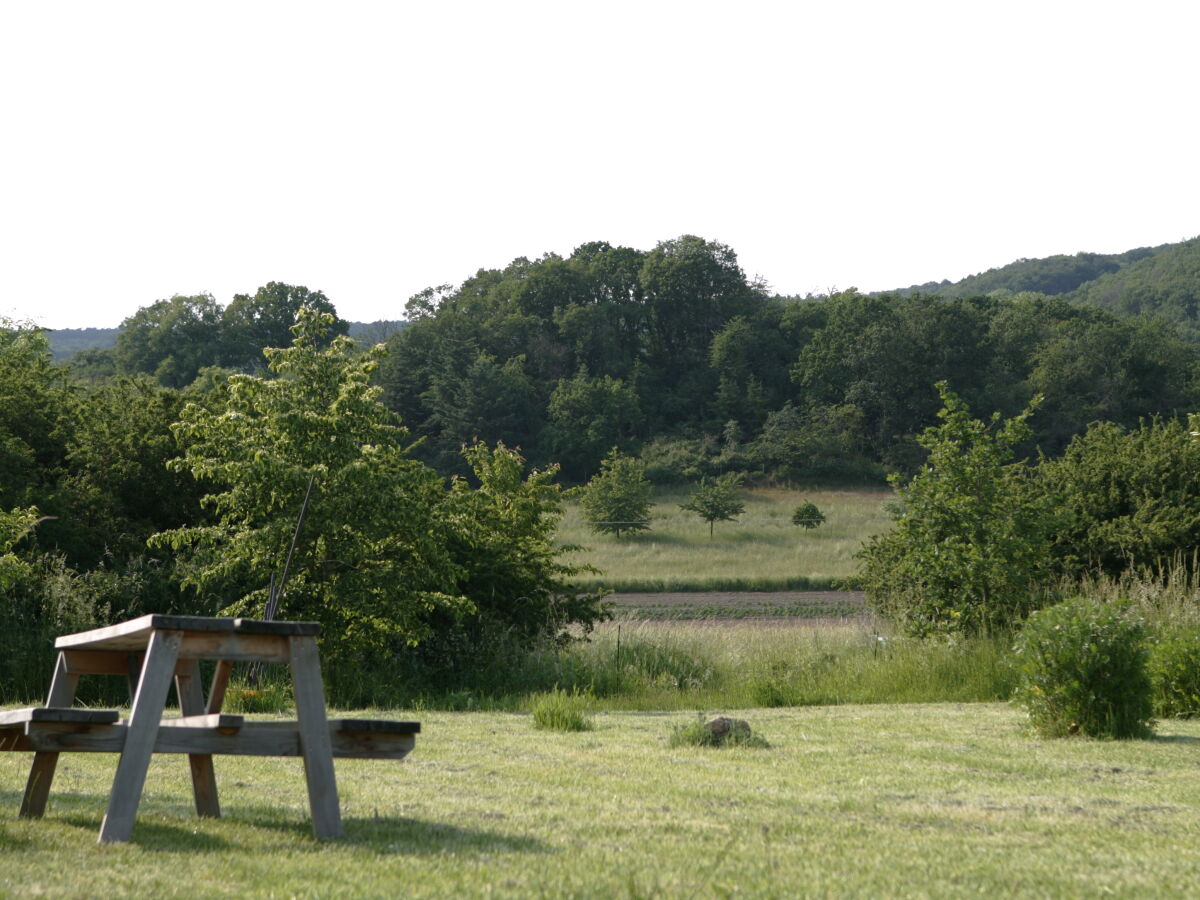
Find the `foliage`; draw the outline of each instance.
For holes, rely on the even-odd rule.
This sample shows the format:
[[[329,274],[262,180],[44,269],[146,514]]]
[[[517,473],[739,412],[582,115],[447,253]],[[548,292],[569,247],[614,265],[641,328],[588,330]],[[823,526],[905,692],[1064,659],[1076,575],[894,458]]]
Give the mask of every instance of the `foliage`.
[[[594,731],[594,722],[588,714],[588,696],[577,691],[569,692],[556,688],[554,690],[532,697],[530,703],[534,726],[538,729],[571,732]]]
[[[1167,718],[1189,718],[1200,715],[1200,630],[1194,622],[1187,626],[1177,626],[1157,635],[1151,646],[1148,661],[1148,670],[1153,689],[1153,711],[1156,716]]]
[[[679,505],[681,509],[693,512],[710,525],[710,539],[713,534],[713,528],[716,521],[733,521],[744,512],[745,505],[738,495],[743,477],[738,473],[728,473],[713,479],[702,479],[688,502]]]
[[[585,632],[608,616],[602,603],[603,592],[580,591],[569,579],[590,569],[563,560],[568,548],[554,545],[555,528],[561,515],[561,490],[554,482],[556,469],[536,470],[525,476],[525,462],[519,453],[501,445],[491,449],[481,443],[463,450],[478,486],[473,487],[464,479],[456,479],[434,513],[447,540],[450,557],[458,572],[457,592],[471,599],[473,610],[466,613],[460,627],[474,623],[478,646],[498,632],[514,634],[527,644],[541,637],[564,642],[567,628],[578,625]]]
[[[34,528],[37,518],[37,509],[32,507],[28,509],[0,510],[0,597],[4,597],[4,593],[17,579],[28,573],[28,565],[11,551],[17,543]]]
[[[804,527],[807,530],[815,529],[826,521],[826,517],[810,499],[798,505],[793,512],[791,519],[792,524]]]
[[[254,295],[237,294],[221,313],[220,338],[220,361],[225,367],[252,372],[261,371],[264,367],[263,348],[287,347],[292,341],[291,329],[298,322],[301,308],[333,316],[333,321],[321,340],[325,345],[337,336],[348,333],[349,325],[337,317],[335,307],[322,292],[273,281],[257,290]]]
[[[1033,728],[1047,737],[1080,736],[1118,738],[1140,738],[1151,734],[1152,686],[1147,669],[1148,650],[1145,625],[1122,603],[1106,603],[1087,598],[1077,598],[1033,613],[1019,634],[1015,649],[1019,682],[1014,699],[1028,711]]]
[[[640,421],[641,414],[636,393],[619,379],[589,377],[583,369],[574,378],[561,380],[551,395],[548,407],[549,426],[548,439],[555,453],[568,461],[567,473],[580,479],[595,471],[609,449],[624,445],[628,447],[633,430]]]
[[[174,296],[141,308],[123,321],[112,354],[118,372],[128,374],[151,374],[164,386],[180,388],[190,383],[204,366],[217,364],[221,357],[221,307],[210,294],[191,296]]]
[[[1015,447],[1029,436],[1028,411],[1004,421],[997,413],[988,424],[971,418],[966,404],[943,383],[937,385],[944,405],[939,415],[943,424],[926,430],[918,441],[929,453],[929,460],[911,480],[900,488],[895,530],[872,538],[859,554],[863,562],[862,579],[872,606],[914,635],[942,632],[985,633],[1005,629],[1020,621],[1036,602],[1037,588],[1049,565],[1049,540],[1054,524],[1050,502],[1032,483],[1028,466],[1012,461]]]
[[[1069,575],[1098,571],[1115,575],[1126,569],[1145,569],[1158,566],[1181,554],[1186,558],[1194,551],[1200,531],[1200,442],[1191,436],[1189,428],[1178,421],[1154,419],[1129,430],[1110,422],[1096,422],[1072,441],[1061,458],[1043,460],[1038,471],[1046,493],[1053,496],[1065,515],[1055,533],[1053,550],[1060,570]]]
[[[205,367],[220,365],[255,373],[263,370],[263,349],[270,347],[284,347],[291,343],[290,329],[297,323],[300,309],[307,309],[331,316],[329,327],[317,340],[326,344],[336,335],[345,335],[349,325],[336,317],[333,305],[321,292],[272,281],[252,295],[239,294],[223,309],[211,295],[175,296],[143,307],[123,321],[110,356],[117,372],[129,375],[144,374],[153,376],[161,385],[174,388],[187,387]],[[85,371],[102,373],[104,358],[93,355],[79,360]]]
[[[304,526],[305,539],[298,544],[279,612],[281,618],[311,619],[322,623],[324,641],[346,653],[366,653],[396,641],[414,643],[428,634],[427,612],[438,607],[466,613],[472,604],[453,588],[461,574],[440,534],[437,508],[444,493],[437,475],[404,454],[405,432],[377,400],[378,390],[368,384],[377,353],[359,354],[350,338],[338,337],[325,350],[319,345],[333,317],[305,309],[300,312],[292,347],[267,352],[271,378],[237,374],[229,379],[224,408],[211,409],[193,402],[185,407],[174,429],[184,454],[171,464],[215,486],[201,501],[213,511],[215,522],[160,532],[151,544],[190,551],[185,584],[228,596],[226,614],[261,615],[270,575],[280,576],[310,477],[314,486]]]
[[[600,464],[600,470],[578,493],[588,527],[599,534],[610,533],[620,538],[622,531],[642,531],[650,528],[650,502],[653,489],[646,477],[646,466],[641,460],[621,455],[615,446]]]

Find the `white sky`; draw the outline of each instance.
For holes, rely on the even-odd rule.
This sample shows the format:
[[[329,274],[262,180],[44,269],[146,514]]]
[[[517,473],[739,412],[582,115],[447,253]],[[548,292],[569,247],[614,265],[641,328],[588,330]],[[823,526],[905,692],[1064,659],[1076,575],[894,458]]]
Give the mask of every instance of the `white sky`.
[[[337,2],[12,2],[0,4],[0,314],[52,327],[114,326],[141,306],[174,294],[212,293],[222,304],[273,279],[324,290],[345,319],[401,318],[406,298],[429,284],[459,283],[477,270],[599,239],[643,249],[688,232],[730,244],[746,270],[782,293],[883,289],[968,274],[1022,258],[1087,250],[1113,252],[1200,235],[1200,76],[1195,65],[1200,5],[1193,2],[991,2],[803,2]]]

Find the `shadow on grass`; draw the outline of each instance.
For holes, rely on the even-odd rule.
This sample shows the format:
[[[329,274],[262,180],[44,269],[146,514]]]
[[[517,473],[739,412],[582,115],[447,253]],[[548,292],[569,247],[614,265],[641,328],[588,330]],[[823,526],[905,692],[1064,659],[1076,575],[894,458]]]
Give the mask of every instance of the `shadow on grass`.
[[[241,815],[227,821],[237,827],[269,830],[296,838],[314,852],[326,847],[351,846],[382,854],[411,855],[433,855],[447,852],[474,851],[492,853],[547,853],[552,848],[536,838],[461,827],[400,817],[345,818],[342,836],[330,841],[318,841],[313,838],[311,822],[272,820],[270,811],[260,817]],[[221,852],[238,848],[240,841],[210,832],[214,825],[210,820],[207,832],[196,831],[194,819],[180,818],[178,822],[136,821],[130,843],[148,852],[199,853]],[[92,842],[97,839],[101,822],[96,816],[73,814],[55,819],[89,833]],[[0,848],[18,848],[29,844],[30,839],[0,830]],[[289,840],[288,851],[293,852],[300,848]]]
[[[180,819],[178,823],[149,822],[140,820],[135,822],[130,843],[148,851],[159,852],[173,852],[208,853],[228,850],[235,846],[233,842],[221,836],[196,831],[192,820]],[[92,841],[97,841],[102,820],[94,815],[72,814],[55,818],[59,822],[67,824],[89,833]]]
[[[492,853],[548,853],[551,848],[542,841],[533,837],[460,827],[438,822],[429,822],[400,817],[348,818],[344,823],[344,832],[340,842],[363,847],[377,852],[401,855],[430,855],[450,851],[476,851]]]
[[[1166,735],[1154,734],[1148,740],[1158,743],[1165,743],[1189,745],[1200,745],[1200,737],[1184,735],[1176,735],[1172,734]]]

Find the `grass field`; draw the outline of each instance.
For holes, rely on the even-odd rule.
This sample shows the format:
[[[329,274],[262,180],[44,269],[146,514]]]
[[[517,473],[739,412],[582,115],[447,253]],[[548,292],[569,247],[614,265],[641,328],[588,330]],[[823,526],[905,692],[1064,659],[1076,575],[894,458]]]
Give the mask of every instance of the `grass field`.
[[[857,565],[853,557],[865,539],[891,526],[883,505],[894,496],[889,489],[819,490],[750,489],[744,492],[746,511],[737,521],[717,523],[711,540],[708,525],[693,513],[681,510],[678,505],[688,499],[688,492],[667,492],[656,495],[650,530],[617,538],[588,530],[577,503],[568,503],[559,534],[560,543],[580,545],[586,549],[569,557],[572,561],[589,563],[601,571],[602,576],[581,576],[580,585],[602,585],[620,591],[755,590],[823,589],[854,575]],[[828,520],[817,529],[807,530],[790,523],[793,510],[803,500],[813,500]]]
[[[346,836],[323,845],[310,838],[300,762],[292,760],[219,758],[217,764],[226,818],[200,821],[193,816],[184,758],[155,758],[131,845],[99,847],[96,835],[115,761],[111,756],[65,756],[46,819],[30,823],[14,817],[29,759],[23,754],[0,754],[0,895],[7,897],[384,897],[588,897],[1039,896],[1194,896],[1200,889],[1200,723],[1167,722],[1153,741],[1040,741],[1026,735],[1019,712],[999,704],[724,710],[748,719],[770,748],[726,750],[667,747],[671,731],[694,714],[598,713],[593,732],[536,732],[528,715],[426,713],[416,752],[406,762],[342,761],[337,765]]]

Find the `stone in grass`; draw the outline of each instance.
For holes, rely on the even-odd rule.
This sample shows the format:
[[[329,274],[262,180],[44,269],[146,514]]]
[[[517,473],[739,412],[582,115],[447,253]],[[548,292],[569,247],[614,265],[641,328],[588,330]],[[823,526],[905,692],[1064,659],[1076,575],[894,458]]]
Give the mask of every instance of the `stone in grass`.
[[[750,725],[745,720],[724,716],[715,716],[706,720],[700,715],[692,723],[680,726],[675,729],[669,741],[669,747],[693,746],[717,748],[724,747],[757,748],[767,748],[771,745],[759,735],[752,732]]]
[[[749,739],[752,733],[751,727],[746,720],[723,716],[714,716],[703,722],[703,728],[712,738],[714,743],[723,743],[726,739],[743,740]]]

